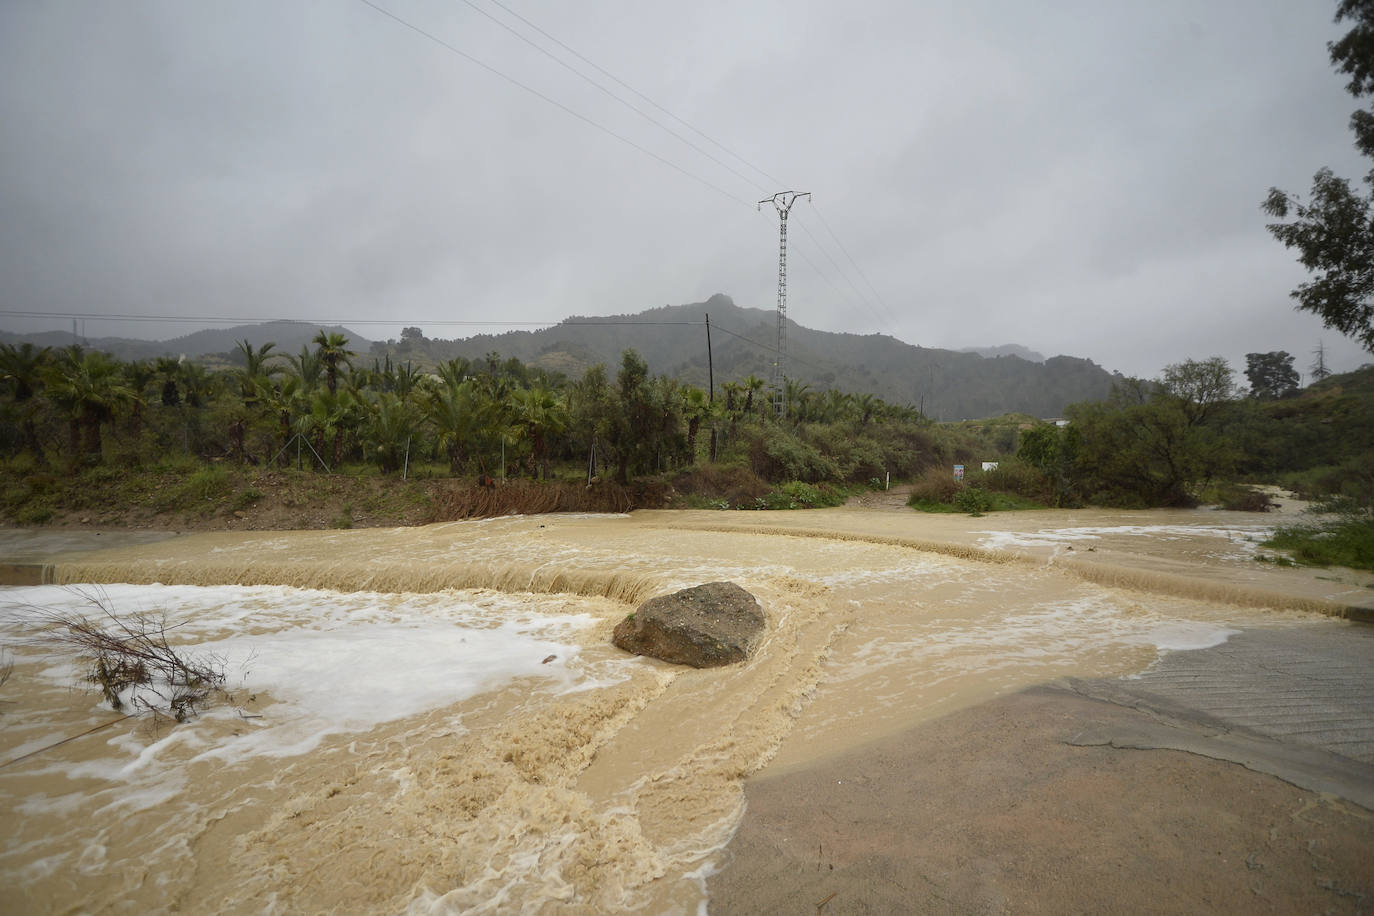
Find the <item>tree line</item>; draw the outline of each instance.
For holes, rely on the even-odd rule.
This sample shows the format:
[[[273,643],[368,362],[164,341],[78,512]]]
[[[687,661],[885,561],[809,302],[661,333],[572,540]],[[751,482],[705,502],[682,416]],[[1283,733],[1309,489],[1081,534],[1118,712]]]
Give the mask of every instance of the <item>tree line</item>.
[[[1374,493],[1374,368],[1318,381],[1304,391],[1298,388],[1298,375],[1287,352],[1247,354],[1248,392],[1235,384],[1232,368],[1220,357],[1170,365],[1157,380],[1128,379],[1117,383],[1108,399],[1071,405],[1066,426],[1041,425],[1022,434],[1018,448],[1019,459],[1036,472],[1040,494],[1058,505],[1189,506],[1240,481],[1286,484],[1310,497],[1345,496],[1368,505]]]
[[[451,358],[426,373],[388,356],[367,363],[341,334],[323,331],[297,353],[279,353],[273,343],[238,342],[230,357],[234,368],[217,372],[188,359],[122,360],[84,347],[40,348],[29,343],[0,345],[0,380],[4,386],[0,451],[43,465],[149,465],[170,454],[264,466],[298,465],[326,471],[361,465],[399,475],[425,462],[452,476],[608,476],[620,481],[721,460],[747,465],[766,480],[862,482],[888,474],[904,476],[977,449],[969,437],[941,436],[916,408],[787,381],[785,415],[777,416],[766,382],[754,375],[725,382],[716,393],[651,372],[641,355],[626,349],[617,368],[596,365],[574,380],[491,352],[481,359]]]

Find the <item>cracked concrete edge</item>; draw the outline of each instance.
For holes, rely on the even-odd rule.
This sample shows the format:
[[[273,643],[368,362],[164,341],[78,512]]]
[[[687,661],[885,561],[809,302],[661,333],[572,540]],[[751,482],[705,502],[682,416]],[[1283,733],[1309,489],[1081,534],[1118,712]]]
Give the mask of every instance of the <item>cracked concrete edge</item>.
[[[1085,729],[1062,739],[1066,745],[1085,747],[1110,747],[1123,750],[1172,750],[1236,764],[1256,772],[1267,774],[1300,788],[1341,798],[1374,813],[1374,766],[1316,748],[1286,743],[1230,727],[1200,713],[1163,702],[1155,709],[1138,695],[1112,689],[1108,683],[1071,680],[1042,686],[1039,691],[1059,692],[1142,712],[1153,720],[1129,726]]]

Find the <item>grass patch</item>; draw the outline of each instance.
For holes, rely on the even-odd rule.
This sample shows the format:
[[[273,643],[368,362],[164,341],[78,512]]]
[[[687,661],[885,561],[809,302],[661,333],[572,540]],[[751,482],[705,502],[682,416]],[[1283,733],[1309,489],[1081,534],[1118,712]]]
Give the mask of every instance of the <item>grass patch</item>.
[[[1337,519],[1312,525],[1281,526],[1263,546],[1289,551],[1297,563],[1316,566],[1340,566],[1356,569],[1374,571],[1374,515],[1367,513],[1358,516],[1346,515]]]
[[[15,522],[21,526],[40,525],[48,523],[55,516],[52,508],[46,505],[38,504],[31,504],[19,509],[14,515]]]
[[[265,494],[261,491],[250,487],[239,492],[233,497],[232,504],[232,508],[239,511],[245,510],[260,500],[264,498]]]
[[[795,481],[773,489],[761,499],[761,508],[772,509],[798,509],[827,507],[841,505],[845,500],[846,494],[839,489],[823,483],[816,485]]]
[[[177,484],[165,486],[155,498],[155,507],[163,511],[184,511],[207,515],[213,514],[221,501],[233,490],[233,482],[229,473],[220,465],[200,467]],[[137,475],[129,475],[124,482],[125,487],[137,485]]]

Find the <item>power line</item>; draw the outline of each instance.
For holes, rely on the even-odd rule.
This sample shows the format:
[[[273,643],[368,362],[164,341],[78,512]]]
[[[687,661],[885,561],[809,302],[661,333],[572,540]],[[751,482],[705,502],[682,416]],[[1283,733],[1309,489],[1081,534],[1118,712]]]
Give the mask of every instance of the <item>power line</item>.
[[[452,53],[480,67],[596,129],[732,200],[746,206],[751,205],[743,199],[648,149],[526,84],[486,63],[403,18],[368,0],[357,0],[362,4],[406,27]]]
[[[840,249],[872,292],[888,316],[889,321],[895,320],[895,314],[888,307],[881,295],[840,240],[821,211],[813,206],[814,211],[827,231]]]
[[[732,331],[717,323],[712,323],[711,327],[737,339],[744,341],[769,353],[777,352],[773,346],[753,339]],[[800,363],[818,371],[828,371],[827,367],[809,360],[797,357],[793,353],[789,358],[794,362]]]
[[[775,186],[782,186],[787,184],[763,170],[696,127],[667,109],[642,92],[620,79],[523,16],[511,9],[499,0],[489,0],[495,5],[534,30],[614,82],[640,98],[661,112],[679,123],[768,180]]]
[[[538,25],[498,0],[489,0],[496,6],[579,60],[703,138],[777,186],[786,184],[725,146],[661,105],[637,89],[603,68]],[[609,96],[696,151],[762,191],[765,187],[699,147],[553,54],[479,7],[471,0],[462,0],[465,4],[565,68],[576,74]],[[895,329],[896,318],[823,215],[816,214],[839,249],[877,299],[882,309],[875,308],[867,296],[803,223],[802,228],[858,296],[859,300],[876,320]]]
[[[65,311],[61,312],[46,311],[0,310],[0,316],[34,318],[124,321],[129,322],[179,322],[195,324],[250,323],[288,323],[314,326],[331,325],[412,325],[474,327],[544,327],[594,325],[657,325],[680,326],[699,325],[703,322],[675,321],[638,321],[607,319],[563,319],[555,321],[480,321],[441,319],[410,320],[402,318],[378,319],[369,318],[347,319],[311,319],[211,316],[110,314],[104,313]]]
[[[466,5],[559,65],[576,75],[612,99],[670,135],[701,155],[716,163],[742,180],[760,188],[764,187],[759,183],[656,119],[651,115],[636,107],[598,82],[522,34],[511,26],[501,21],[469,0],[461,0]],[[502,6],[523,22],[531,23]],[[555,41],[544,32],[531,25],[536,30]],[[580,55],[575,55],[584,60]]]
[[[748,207],[748,202],[712,182],[618,133],[449,43],[430,32],[369,0],[358,1],[454,54],[482,68],[596,129],[732,200]],[[783,184],[760,167],[752,163],[569,46],[533,22],[496,0],[490,0],[493,4],[589,66],[714,145],[746,166],[776,184]],[[652,117],[577,69],[479,7],[470,0],[462,0],[465,4],[670,135],[739,178],[759,188],[763,186]],[[858,295],[859,299],[877,320],[895,329],[895,319],[881,297],[825,219],[818,213],[830,236],[886,310],[883,315],[869,303],[868,298],[804,224],[802,228],[835,267],[837,272]]]
[[[858,301],[878,320],[884,322],[888,320],[879,314],[867,297],[859,288],[809,229],[803,220],[800,225],[803,231],[816,244],[818,248],[858,297]]]
[[[627,319],[566,319],[559,321],[481,321],[410,319],[321,319],[267,318],[212,316],[107,314],[74,311],[48,312],[17,310],[0,310],[0,316],[15,317],[136,322],[167,321],[195,324],[250,324],[287,323],[313,327],[355,325],[446,326],[469,327],[537,327],[541,328],[614,326],[675,327],[705,327],[706,321],[631,320]],[[717,321],[710,323],[713,329],[748,343],[768,353],[776,352],[775,346],[755,340],[725,327]],[[824,372],[826,367],[809,360],[792,357],[794,361]],[[150,341],[150,343],[165,343],[169,341]]]

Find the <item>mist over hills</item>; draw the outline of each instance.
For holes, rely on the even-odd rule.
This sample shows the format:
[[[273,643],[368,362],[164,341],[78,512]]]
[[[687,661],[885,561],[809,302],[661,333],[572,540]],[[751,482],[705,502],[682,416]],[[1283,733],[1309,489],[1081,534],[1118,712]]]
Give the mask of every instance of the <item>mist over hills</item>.
[[[371,346],[371,342],[338,325],[323,326],[315,323],[284,320],[277,320],[222,329],[206,329],[165,340],[153,341],[120,337],[82,337],[78,342],[89,349],[101,350],[124,360],[140,360],[164,357],[202,359],[208,355],[225,356],[233,351],[237,342],[245,339],[256,348],[268,342],[275,342],[274,352],[285,355],[296,353],[323,329],[328,332],[345,334],[364,351]],[[53,331],[24,334],[14,334],[0,331],[0,342],[31,342],[37,346],[66,347],[79,340],[70,331]]]
[[[1043,355],[1022,345],[1011,343],[993,347],[967,347],[961,348],[956,352],[965,353],[974,353],[987,358],[1014,355],[1032,362],[1042,363],[1046,360]]]
[[[787,375],[815,390],[834,389],[852,393],[872,393],[890,402],[916,405],[938,419],[978,418],[1016,411],[1044,417],[1058,416],[1069,403],[1106,397],[1116,376],[1087,359],[1060,356],[1034,361],[1019,355],[982,356],[978,353],[919,347],[882,334],[860,335],[814,330],[789,321]],[[704,388],[708,381],[706,319],[709,314],[716,386],[752,375],[768,380],[776,347],[776,312],[737,306],[728,296],[717,294],[705,302],[656,308],[631,315],[570,318],[549,329],[477,335],[456,341],[425,340],[422,349],[436,357],[478,359],[491,351],[573,377],[599,361],[614,369],[624,348],[633,348],[645,357],[651,369]],[[384,348],[400,360],[421,349],[417,342],[401,342]],[[1032,351],[1009,345],[1037,357]]]
[[[1069,403],[1106,397],[1116,376],[1087,359],[1066,356],[1044,357],[1016,344],[962,351],[919,347],[882,334],[861,335],[814,330],[789,321],[787,376],[817,391],[833,388],[850,393],[872,393],[890,402],[917,406],[936,419],[982,418],[1014,411],[1047,418],[1060,415]],[[705,302],[656,308],[634,314],[600,317],[575,316],[547,329],[476,335],[452,340],[425,337],[373,342],[339,325],[323,329],[349,337],[359,366],[386,356],[424,368],[455,357],[479,360],[491,352],[576,378],[593,365],[604,362],[614,373],[624,349],[633,348],[645,358],[651,370],[704,388],[708,383],[707,318],[709,314],[715,383],[738,382],[751,375],[768,380],[776,347],[776,312],[737,306],[728,296],[717,294]],[[85,344],[127,360],[184,355],[219,362],[243,339],[258,348],[271,340],[282,355],[298,352],[322,327],[296,321],[274,321],[225,329],[203,330],[162,342],[112,338],[89,339]],[[0,341],[28,341],[43,346],[66,346],[74,340],[68,332],[22,335],[0,333]]]

